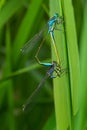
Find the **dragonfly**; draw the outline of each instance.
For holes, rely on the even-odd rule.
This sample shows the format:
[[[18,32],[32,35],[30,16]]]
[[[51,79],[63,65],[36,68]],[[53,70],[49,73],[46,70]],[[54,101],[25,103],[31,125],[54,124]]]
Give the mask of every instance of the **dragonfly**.
[[[34,100],[37,95],[43,86],[44,82],[49,78],[54,78],[58,77],[56,76],[61,77],[62,74],[64,73],[65,69],[62,69],[60,72],[60,67],[58,63],[55,61],[53,61],[51,65],[50,65],[48,70],[46,72],[45,76],[41,81],[38,86],[35,90],[31,95],[31,97],[30,95],[26,102],[23,106],[23,111],[27,110],[31,105],[33,100]],[[55,74],[54,75],[54,73],[55,73]]]
[[[57,13],[55,13],[53,17],[49,19],[49,20],[46,25],[45,25],[41,31],[34,36],[32,37],[34,38],[32,38],[25,44],[23,48],[20,49],[23,54],[31,51],[35,45],[35,44],[39,42],[43,36],[44,33],[47,28],[47,34],[50,34],[54,48],[56,55],[58,64],[60,64],[60,62],[57,49],[56,46],[54,34],[54,30],[61,30],[56,26],[62,24],[63,22],[63,17],[61,16]],[[36,53],[35,57],[37,61],[40,65],[46,66],[50,66],[53,64],[51,63],[43,63],[39,60],[38,55],[41,48],[45,40],[45,38],[44,38],[39,47],[37,52]]]

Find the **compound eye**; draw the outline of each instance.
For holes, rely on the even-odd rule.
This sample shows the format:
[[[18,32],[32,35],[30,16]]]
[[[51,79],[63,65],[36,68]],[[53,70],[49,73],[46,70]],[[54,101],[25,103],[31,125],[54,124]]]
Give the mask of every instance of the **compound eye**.
[[[59,17],[58,13],[56,13],[55,12],[54,17],[57,17],[55,18]]]

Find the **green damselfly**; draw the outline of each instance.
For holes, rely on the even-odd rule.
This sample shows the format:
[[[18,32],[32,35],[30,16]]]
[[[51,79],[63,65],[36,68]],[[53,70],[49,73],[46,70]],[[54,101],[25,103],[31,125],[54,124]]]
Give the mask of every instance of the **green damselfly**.
[[[32,96],[29,96],[29,97],[23,106],[23,111],[27,110],[27,109],[33,105],[30,104],[32,104],[40,90],[41,90],[42,86],[43,87],[45,86],[43,85],[48,78],[56,78],[58,76],[59,77],[63,76],[62,75],[65,71],[65,69],[62,69],[60,72],[60,67],[56,61],[53,61],[51,65],[50,64],[49,68],[46,73],[44,78],[43,78],[35,90],[36,91],[32,91],[34,92],[30,95]],[[34,103],[35,103],[35,102],[34,101]]]
[[[21,52],[24,53],[30,52],[32,50],[36,43],[38,43],[41,39],[43,35],[45,30],[47,29],[47,34],[50,34],[54,48],[54,50],[56,54],[58,64],[60,65],[60,61],[58,53],[56,46],[54,35],[54,30],[61,30],[56,26],[62,24],[63,22],[63,18],[61,15],[60,17],[58,13],[55,13],[53,17],[49,19],[49,21],[47,23],[39,33],[38,33],[31,39],[25,44],[23,48],[21,48]],[[36,59],[39,64],[45,66],[49,66],[53,64],[51,63],[44,63],[40,62],[39,57],[38,59],[38,54],[42,45],[44,41],[44,38],[43,41],[41,43],[35,56]]]

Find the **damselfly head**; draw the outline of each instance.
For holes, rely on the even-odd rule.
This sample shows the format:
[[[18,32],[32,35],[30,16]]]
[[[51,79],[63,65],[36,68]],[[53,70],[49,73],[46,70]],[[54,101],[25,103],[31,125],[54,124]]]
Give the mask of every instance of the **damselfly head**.
[[[57,61],[53,61],[53,65],[56,67],[60,67],[60,66]]]
[[[57,66],[57,62],[55,61],[54,60],[52,64],[55,66]]]
[[[62,24],[64,22],[63,17],[64,16],[61,16],[57,18],[57,24]]]
[[[54,15],[55,18],[58,18],[59,16],[58,12],[57,14],[56,12]]]
[[[57,23],[58,24],[62,24],[63,22],[63,16],[61,16],[57,13],[55,13],[54,16]]]

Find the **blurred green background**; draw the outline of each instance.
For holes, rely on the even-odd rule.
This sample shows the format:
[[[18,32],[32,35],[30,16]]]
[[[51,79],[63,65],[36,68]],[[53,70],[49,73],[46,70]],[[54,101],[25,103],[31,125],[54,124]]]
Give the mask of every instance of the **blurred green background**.
[[[53,95],[53,84],[51,79],[47,80],[43,88],[37,97],[37,104],[29,110],[25,112],[22,111],[22,106],[25,102],[29,95],[33,92],[40,82],[46,73],[47,68],[38,65],[34,57],[36,51],[38,50],[36,46],[30,53],[23,55],[21,54],[20,50],[26,42],[42,28],[46,24],[48,20],[55,12],[49,13],[52,11],[51,7],[55,11],[55,7],[53,6],[55,1],[49,0],[12,0],[0,0],[0,130],[56,130],[56,123],[54,106]],[[81,68],[81,76],[79,79],[79,89],[78,93],[79,97],[78,104],[78,108],[80,108],[78,116],[73,122],[76,121],[75,125],[73,124],[72,130],[74,129],[79,130],[83,128],[86,130],[87,124],[86,126],[87,119],[85,115],[87,114],[86,111],[87,110],[86,99],[87,86],[86,75],[87,66],[86,65],[87,61],[86,57],[87,53],[87,16],[87,4],[86,0],[66,0],[72,2],[72,6],[68,8],[73,8],[75,19],[75,23],[77,38],[77,43],[79,51],[78,55],[80,63],[79,64]],[[46,40],[44,45],[41,50],[39,56],[41,60],[46,62],[51,61],[51,47],[48,40]],[[60,0],[55,0],[60,2],[62,5],[62,9],[64,16],[64,26],[66,23],[66,19],[68,22],[69,16],[68,19],[64,13],[64,6]],[[68,126],[67,130],[71,130]],[[67,29],[64,33],[67,34]],[[74,114],[73,117],[77,117]],[[71,51],[74,53],[74,50]],[[65,6],[68,7],[68,5]]]
[[[42,67],[39,66],[36,61],[34,57],[35,53],[38,49],[34,47],[34,48],[31,53],[24,55],[20,52],[20,50],[27,41],[44,26],[49,18],[49,1],[37,0],[39,1],[33,0],[20,0],[22,1],[14,0],[7,0],[5,1],[1,0],[0,3],[0,80],[1,78],[0,85],[0,129],[3,130],[29,130],[27,129],[34,130],[38,130],[43,128],[47,121],[50,117],[52,115],[52,120],[55,119],[54,116],[53,112],[54,110],[53,100],[52,87],[52,82],[48,80],[45,85],[45,89],[44,87],[41,92],[37,97],[38,101],[37,105],[29,110],[25,112],[22,111],[22,106],[26,101],[26,100],[31,94],[38,85],[44,76],[46,72],[46,68]],[[46,43],[46,44],[41,51],[40,56],[42,61],[47,59],[45,58],[49,58],[50,61],[51,56],[50,45]],[[44,53],[45,51],[45,55],[44,57]]]

